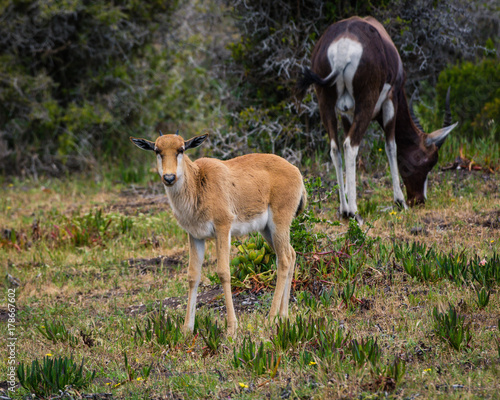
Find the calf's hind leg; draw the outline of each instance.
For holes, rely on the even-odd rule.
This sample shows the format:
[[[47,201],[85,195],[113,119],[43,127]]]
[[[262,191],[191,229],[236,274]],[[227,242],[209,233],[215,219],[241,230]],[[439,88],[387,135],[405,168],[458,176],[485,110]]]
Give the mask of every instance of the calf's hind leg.
[[[277,257],[277,280],[276,287],[270,311],[270,320],[274,319],[278,314],[282,317],[288,317],[288,304],[291,281],[291,274],[293,274],[293,267],[291,264],[294,259],[295,258],[290,250],[293,250],[290,245],[289,240],[289,225],[282,226],[281,229],[277,224],[272,240]]]

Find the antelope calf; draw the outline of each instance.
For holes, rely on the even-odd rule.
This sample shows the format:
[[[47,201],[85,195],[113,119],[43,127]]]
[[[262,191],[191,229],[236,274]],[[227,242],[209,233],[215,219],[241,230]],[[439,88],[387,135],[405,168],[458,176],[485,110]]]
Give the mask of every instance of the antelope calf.
[[[394,201],[402,208],[425,202],[428,174],[438,160],[438,150],[449,133],[456,125],[447,126],[452,122],[449,110],[449,99],[443,128],[427,135],[412,118],[411,108],[408,106],[404,89],[405,74],[399,53],[384,27],[373,18],[353,17],[333,24],[324,32],[313,49],[311,60],[311,69],[305,69],[302,77],[297,84],[297,99],[302,99],[309,85],[315,84],[321,119],[329,135],[331,156],[335,166],[340,196],[340,213],[347,217],[357,216],[356,192],[356,158],[361,140],[371,121],[376,119],[384,130],[386,138],[385,148],[389,163],[393,184]],[[340,115],[346,137],[343,144],[346,167],[346,184],[344,189],[342,159],[337,132],[337,119]],[[399,174],[400,172],[407,192],[407,203],[400,187]]]
[[[184,331],[194,330],[197,289],[200,281],[206,239],[215,238],[217,257],[217,273],[223,287],[227,312],[228,334],[234,336],[238,327],[232,299],[229,261],[231,237],[259,231],[277,254],[277,282],[270,312],[271,320],[278,314],[282,317],[287,317],[289,299],[296,254],[290,243],[290,226],[294,217],[304,210],[306,203],[306,193],[300,171],[281,157],[270,154],[250,154],[225,161],[209,158],[201,158],[193,162],[184,152],[201,145],[208,135],[201,135],[186,141],[178,135],[165,135],[161,135],[154,142],[143,139],[130,138],[135,145],[144,150],[155,151],[157,158],[157,168],[176,219],[189,236],[189,258],[188,275],[189,291]]]

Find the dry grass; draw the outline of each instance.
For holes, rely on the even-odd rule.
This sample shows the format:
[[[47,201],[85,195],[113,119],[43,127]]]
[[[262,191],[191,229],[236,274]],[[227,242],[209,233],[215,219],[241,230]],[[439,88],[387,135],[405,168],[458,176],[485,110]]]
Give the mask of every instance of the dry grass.
[[[470,286],[459,286],[447,280],[430,283],[418,282],[407,275],[389,250],[394,241],[422,242],[444,252],[458,252],[488,258],[500,250],[500,202],[497,175],[482,175],[451,171],[434,176],[426,206],[403,212],[394,212],[389,208],[392,194],[387,176],[376,178],[365,174],[361,178],[364,187],[359,202],[373,246],[367,254],[357,280],[356,297],[364,300],[363,307],[344,308],[338,296],[330,305],[310,309],[295,296],[291,308],[291,321],[298,315],[329,318],[356,338],[376,337],[382,350],[382,364],[387,366],[396,355],[406,362],[406,374],[398,384],[389,384],[386,376],[374,374],[368,365],[356,367],[349,355],[342,361],[325,361],[316,357],[316,364],[299,366],[300,353],[283,352],[276,377],[256,376],[244,369],[235,369],[232,365],[233,349],[239,349],[245,336],[266,343],[266,350],[275,351],[270,341],[276,327],[266,319],[272,294],[265,291],[255,295],[244,292],[235,295],[240,326],[237,338],[224,338],[219,354],[207,356],[200,336],[184,338],[180,346],[172,348],[151,343],[136,344],[133,338],[136,325],[141,325],[162,299],[169,315],[183,315],[186,294],[185,269],[187,258],[186,236],[176,225],[163,198],[156,189],[132,190],[93,184],[85,181],[47,182],[43,185],[26,182],[2,188],[0,199],[0,227],[4,233],[0,250],[2,269],[20,282],[16,290],[18,306],[16,332],[18,339],[17,361],[28,363],[47,354],[85,358],[86,368],[97,370],[97,378],[86,391],[99,397],[108,392],[115,398],[380,398],[386,395],[390,398],[496,398],[498,391],[499,355],[495,343],[500,334],[496,328],[500,314],[499,287],[493,288],[489,304],[483,310],[477,307],[475,290]],[[74,246],[66,239],[49,237],[54,223],[63,224],[95,209],[103,209],[103,215],[115,218],[102,238],[82,246]],[[446,307],[453,303],[471,324],[472,339],[469,347],[459,353],[437,337],[433,330],[432,307]],[[211,244],[207,250],[207,256],[198,315],[212,315],[223,324],[225,311],[220,290],[207,278],[214,272],[215,256]],[[63,320],[72,333],[79,338],[79,345],[72,349],[68,343],[51,343],[35,329],[46,321]],[[126,378],[122,352],[127,353],[131,365],[137,370],[153,363],[153,370],[147,382],[137,381],[112,387]],[[326,231],[334,248],[340,248],[348,225],[344,221],[339,227],[316,227]],[[338,200],[334,198],[324,209],[324,218],[335,219]],[[14,231],[27,239],[17,249],[4,231]],[[176,259],[173,265],[152,261],[161,255]],[[40,240],[33,237],[33,219],[39,220]],[[93,346],[85,345],[80,332],[91,335]],[[0,302],[1,317],[5,317],[6,293]],[[130,222],[131,229],[121,232],[121,221]],[[334,283],[335,292],[342,292],[344,281]],[[1,359],[0,371],[7,371],[6,359]],[[1,338],[7,337],[6,325],[2,323]],[[5,278],[3,293],[13,284]]]

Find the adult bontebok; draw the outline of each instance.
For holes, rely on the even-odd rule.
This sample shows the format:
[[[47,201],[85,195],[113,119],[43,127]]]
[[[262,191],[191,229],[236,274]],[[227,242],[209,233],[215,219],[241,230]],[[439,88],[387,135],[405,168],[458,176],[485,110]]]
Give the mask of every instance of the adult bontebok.
[[[340,213],[347,217],[357,216],[356,193],[356,159],[360,142],[372,119],[377,120],[383,128],[386,138],[385,148],[389,163],[393,183],[394,201],[402,208],[425,202],[428,173],[438,161],[438,150],[449,133],[456,125],[447,126],[451,123],[448,99],[444,127],[430,134],[425,134],[413,120],[404,91],[405,74],[400,56],[394,44],[383,26],[373,18],[353,17],[333,24],[325,31],[315,46],[311,58],[311,69],[305,69],[297,84],[297,99],[301,100],[309,86],[314,82],[322,121],[329,135],[332,159],[335,166],[340,195]],[[344,189],[342,160],[337,133],[337,115],[340,115],[346,137],[343,144],[346,167],[346,184]],[[399,172],[406,187],[407,199],[406,203],[400,186]]]
[[[290,243],[290,226],[294,217],[304,210],[306,203],[306,193],[300,171],[281,157],[270,154],[250,154],[225,161],[209,158],[201,158],[193,162],[184,152],[200,145],[209,135],[201,135],[186,141],[177,135],[162,135],[154,142],[143,139],[130,138],[135,145],[142,149],[153,151],[157,154],[157,168],[168,197],[173,212],[180,226],[187,231],[189,238],[189,261],[188,272],[189,294],[184,329],[192,331],[194,327],[197,290],[200,280],[206,239],[215,238],[217,257],[217,272],[223,288],[227,312],[228,333],[235,336],[237,324],[232,298],[229,259],[231,237],[259,231],[277,254],[277,282],[269,317],[287,317],[292,275],[295,264],[296,254]]]

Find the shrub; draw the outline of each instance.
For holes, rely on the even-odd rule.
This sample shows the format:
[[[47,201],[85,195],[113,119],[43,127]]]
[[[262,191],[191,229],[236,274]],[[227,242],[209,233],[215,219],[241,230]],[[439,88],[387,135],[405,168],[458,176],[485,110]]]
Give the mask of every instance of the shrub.
[[[205,356],[210,355],[214,355],[218,353],[223,337],[224,330],[218,326],[217,318],[213,315],[207,315],[200,320],[202,321],[197,323],[197,330],[200,334],[206,346],[203,355]]]
[[[38,325],[37,328],[40,333],[46,338],[51,341],[55,344],[58,342],[68,343],[73,347],[77,345],[79,341],[77,337],[70,333],[63,322],[55,321],[49,323],[46,319],[43,325]]]
[[[456,350],[460,350],[466,346],[468,346],[472,336],[470,329],[470,324],[465,324],[465,317],[458,314],[454,307],[450,304],[447,312],[440,312],[436,306],[433,310],[434,326],[434,330],[440,339],[446,342]]]
[[[232,259],[230,264],[231,272],[232,286],[237,287],[253,288],[257,286],[267,287],[275,277],[276,273],[274,266],[276,257],[269,245],[260,234],[251,234],[247,240],[243,242],[235,241],[236,246],[238,253],[236,257]]]
[[[252,372],[253,374],[258,375],[268,374],[272,379],[276,374],[282,357],[277,357],[275,353],[269,350],[264,350],[264,343],[262,342],[258,345],[252,341],[250,337],[245,337],[239,350],[235,347],[233,350],[233,356],[232,363],[235,368],[239,368],[244,367]]]
[[[161,310],[156,311],[153,315],[147,318],[145,325],[141,328],[137,323],[134,335],[134,340],[136,344],[155,342],[159,345],[166,346],[173,348],[180,342],[183,336],[182,333],[182,322],[180,317],[176,317],[164,316]]]
[[[38,397],[44,398],[54,393],[58,393],[66,388],[69,384],[75,389],[85,388],[91,383],[95,376],[95,371],[84,373],[83,368],[84,358],[79,366],[74,362],[72,358],[63,357],[57,357],[53,358],[46,356],[41,363],[36,359],[32,361],[31,367],[21,362],[17,369],[17,376],[21,385],[31,393]]]
[[[491,124],[494,120],[497,124],[500,120],[500,86],[497,81],[500,74],[500,64],[497,59],[484,59],[476,63],[468,62],[459,63],[444,70],[440,73],[436,89],[438,97],[439,110],[443,110],[447,90],[451,85],[450,100],[453,120],[461,122],[458,127],[460,134],[468,138],[485,135],[492,128]]]
[[[55,174],[63,169],[81,168],[91,164],[98,154],[117,155],[126,144],[123,133],[136,129],[152,130],[158,119],[158,107],[152,102],[162,91],[153,82],[164,82],[164,77],[155,72],[167,55],[165,49],[152,46],[153,41],[158,41],[164,35],[172,14],[177,7],[177,1],[139,3],[129,0],[114,4],[103,2],[91,3],[80,0],[47,2],[39,0],[29,0],[20,2],[6,2],[1,6],[0,47],[0,130],[0,170],[21,171],[28,168],[36,176],[37,171]]]
[[[326,320],[323,318],[314,319],[310,318],[307,320],[301,316],[299,314],[293,323],[288,319],[282,320],[280,319],[276,325],[276,332],[272,339],[272,341],[276,348],[285,351],[289,349],[297,349],[299,346],[304,345],[308,342],[314,339],[318,332],[326,330]]]

